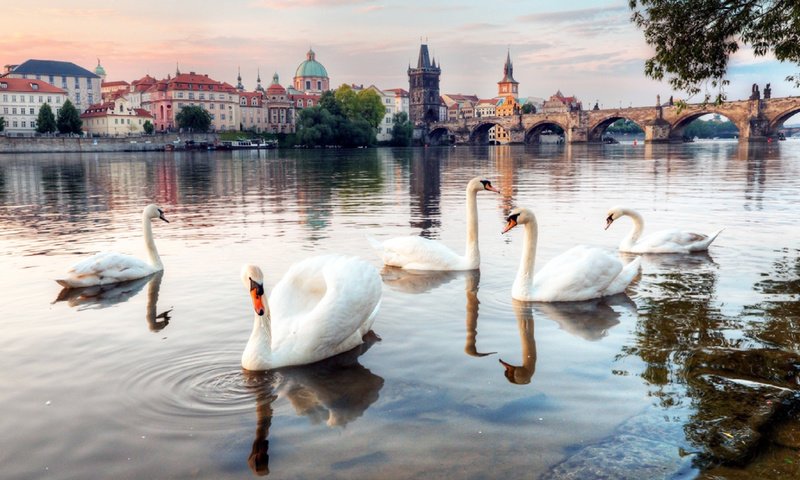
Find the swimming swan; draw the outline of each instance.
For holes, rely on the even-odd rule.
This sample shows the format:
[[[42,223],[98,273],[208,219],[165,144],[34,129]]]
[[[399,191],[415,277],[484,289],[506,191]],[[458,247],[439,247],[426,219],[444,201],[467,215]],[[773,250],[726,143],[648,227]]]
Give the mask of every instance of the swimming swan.
[[[538,227],[534,213],[525,208],[515,208],[507,218],[507,223],[502,233],[506,233],[518,225],[524,225],[525,235],[522,256],[518,272],[512,288],[512,297],[517,300],[545,302],[580,301],[612,295],[623,292],[639,272],[640,257],[623,266],[619,259],[598,248],[580,245],[572,248],[552,259],[534,275],[534,265],[538,233]]]
[[[610,209],[607,214],[606,223],[606,230],[616,220],[623,216],[629,216],[633,221],[634,225],[629,235],[620,243],[619,250],[623,252],[638,253],[687,253],[707,250],[710,245],[722,230],[718,231],[711,236],[674,229],[655,232],[640,239],[643,230],[644,222],[642,216],[637,212],[628,208],[618,206]]]
[[[459,255],[439,242],[417,236],[402,237],[387,240],[382,243],[373,239],[369,239],[375,249],[382,252],[382,258],[385,265],[416,270],[468,270],[477,269],[480,264],[480,257],[478,243],[477,192],[484,190],[500,193],[498,189],[492,186],[490,181],[476,177],[469,181],[466,188],[466,214],[467,218],[466,229],[466,250],[464,256]]]
[[[255,312],[252,332],[241,358],[242,368],[252,371],[261,371],[280,367],[313,363],[349,350],[361,344],[364,336],[370,331],[379,307],[382,290],[381,277],[374,266],[360,259],[335,255],[328,255],[306,259],[292,266],[274,288],[266,305],[264,301],[263,273],[256,265],[244,265],[241,274],[242,281],[249,291]]]
[[[142,215],[143,230],[146,249],[148,254],[149,262],[144,261],[135,257],[115,252],[100,252],[76,264],[69,269],[65,278],[56,280],[62,286],[71,288],[110,284],[138,279],[163,270],[163,266],[152,236],[151,219],[160,219],[168,223],[163,211],[157,205],[151,204],[144,208]]]

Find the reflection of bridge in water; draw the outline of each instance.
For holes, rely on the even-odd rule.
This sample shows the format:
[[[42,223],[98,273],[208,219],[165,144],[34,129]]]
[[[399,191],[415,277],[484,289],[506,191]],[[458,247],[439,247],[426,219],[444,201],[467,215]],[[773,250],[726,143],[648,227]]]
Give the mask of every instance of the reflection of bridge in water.
[[[733,101],[720,104],[689,104],[682,108],[675,106],[662,106],[578,111],[559,113],[520,114],[503,117],[477,117],[430,123],[424,135],[424,141],[429,144],[489,144],[489,129],[498,125],[509,133],[511,143],[539,143],[541,133],[556,126],[563,129],[565,143],[601,142],[605,131],[610,125],[621,119],[627,119],[639,125],[645,131],[645,141],[651,143],[682,142],[686,126],[700,117],[709,114],[718,114],[728,118],[738,129],[740,142],[766,141],[770,138],[777,137],[784,121],[800,111],[800,97],[786,97],[766,99]]]

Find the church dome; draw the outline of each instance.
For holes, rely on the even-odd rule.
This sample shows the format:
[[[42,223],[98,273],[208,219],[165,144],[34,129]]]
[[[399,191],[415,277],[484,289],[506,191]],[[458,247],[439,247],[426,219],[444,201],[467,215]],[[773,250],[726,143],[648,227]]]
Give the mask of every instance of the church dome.
[[[100,63],[100,61],[98,58],[98,62],[96,67],[94,71],[95,74],[100,77],[104,77],[106,76],[106,72],[104,68]]]
[[[307,54],[307,60],[303,61],[297,68],[295,75],[295,77],[322,77],[327,78],[328,76],[326,69],[322,64],[315,60],[315,52],[310,49]]]

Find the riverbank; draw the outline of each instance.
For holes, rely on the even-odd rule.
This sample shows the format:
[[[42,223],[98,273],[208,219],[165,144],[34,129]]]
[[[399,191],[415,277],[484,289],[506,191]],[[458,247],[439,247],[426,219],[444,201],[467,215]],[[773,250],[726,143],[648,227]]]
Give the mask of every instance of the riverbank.
[[[219,135],[214,133],[197,133],[187,134],[171,133],[169,134],[161,134],[121,137],[10,137],[0,136],[0,153],[57,153],[116,152],[129,152],[162,151],[168,146],[184,145],[187,140],[213,143],[219,140]]]

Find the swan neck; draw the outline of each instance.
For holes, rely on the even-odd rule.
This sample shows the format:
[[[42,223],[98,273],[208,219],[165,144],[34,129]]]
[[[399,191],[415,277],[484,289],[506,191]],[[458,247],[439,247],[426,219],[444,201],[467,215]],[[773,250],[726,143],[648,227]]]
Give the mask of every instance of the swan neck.
[[[152,229],[152,224],[150,218],[146,217],[143,217],[143,228],[145,244],[146,249],[150,264],[157,270],[163,270],[163,266],[153,238]]]
[[[517,275],[513,287],[513,298],[524,299],[531,297],[533,287],[535,257],[538,239],[538,225],[534,216],[531,221],[524,224],[524,241],[522,255]]]
[[[630,246],[636,243],[636,242],[640,237],[643,231],[644,225],[644,221],[642,216],[638,212],[631,210],[627,209],[622,212],[631,218],[633,222],[633,227],[630,232],[628,236],[623,240],[623,244]]]
[[[466,193],[466,215],[467,219],[466,232],[466,244],[465,257],[468,263],[471,268],[478,268],[480,264],[480,258],[478,242],[478,231],[477,192],[473,190],[468,189]]]
[[[268,312],[261,316],[254,314],[253,328],[246,350],[256,349],[253,351],[261,361],[268,361],[271,356],[271,319]]]

